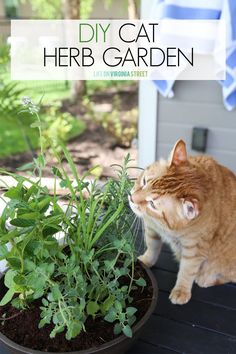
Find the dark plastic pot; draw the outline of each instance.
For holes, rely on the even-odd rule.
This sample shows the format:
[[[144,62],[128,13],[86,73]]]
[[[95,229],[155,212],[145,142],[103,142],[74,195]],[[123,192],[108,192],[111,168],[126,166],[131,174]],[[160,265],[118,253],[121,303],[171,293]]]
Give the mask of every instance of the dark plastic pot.
[[[93,354],[93,353],[100,354],[125,354],[132,345],[138,338],[143,328],[146,324],[153,312],[156,306],[158,290],[156,280],[152,272],[148,268],[144,267],[145,271],[146,271],[149,278],[150,278],[153,289],[153,295],[152,300],[150,306],[148,310],[141,320],[132,328],[133,332],[133,337],[129,338],[123,335],[121,335],[115,339],[100,346],[85,350],[69,352],[64,353],[58,352],[58,354]],[[46,352],[39,351],[24,347],[14,342],[9,339],[4,335],[0,332],[0,342],[5,346],[7,350],[13,354],[41,354]],[[2,293],[4,288],[3,282],[0,282],[0,293]],[[47,352],[47,354],[57,354],[57,353],[51,353]]]

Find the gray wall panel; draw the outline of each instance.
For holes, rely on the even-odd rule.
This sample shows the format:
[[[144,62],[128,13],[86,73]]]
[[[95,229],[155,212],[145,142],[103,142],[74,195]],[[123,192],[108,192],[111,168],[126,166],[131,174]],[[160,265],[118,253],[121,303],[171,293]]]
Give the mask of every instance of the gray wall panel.
[[[179,101],[175,99],[159,99],[159,108],[158,106],[159,115],[158,120],[170,123],[187,124],[202,126],[206,126],[208,125],[220,128],[236,129],[236,110],[229,112],[220,104],[215,104],[201,103],[191,102]]]
[[[209,129],[208,136],[207,149],[214,150],[214,149],[221,150],[219,149],[226,150],[236,152],[236,129],[225,129],[215,128],[206,124],[203,126]],[[169,123],[159,122],[158,127],[158,143],[168,143],[172,144],[180,138],[183,138],[187,144],[191,145],[192,131],[193,125],[184,125]],[[195,126],[199,126],[196,123]]]
[[[167,157],[172,147],[176,141],[181,138],[185,140],[190,154],[197,154],[199,153],[191,150],[192,131],[193,127],[204,127],[209,129],[206,155],[207,154],[211,155],[221,163],[227,166],[236,172],[236,111],[229,112],[224,108],[221,97],[222,93],[219,84],[215,82],[205,81],[186,82],[177,82],[175,86],[175,97],[172,99],[159,98],[158,109],[157,140],[157,157]]]
[[[175,98],[179,100],[187,102],[190,101],[212,103],[223,104],[222,97],[222,90],[220,84],[210,81],[176,81],[174,86]],[[165,98],[162,99],[165,100]]]

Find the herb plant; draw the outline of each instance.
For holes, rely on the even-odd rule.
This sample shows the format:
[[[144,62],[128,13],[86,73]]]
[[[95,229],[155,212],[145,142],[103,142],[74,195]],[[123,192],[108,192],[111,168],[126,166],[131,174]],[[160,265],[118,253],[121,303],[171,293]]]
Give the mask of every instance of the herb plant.
[[[57,196],[56,182],[53,195],[49,195],[48,188],[42,185],[43,170],[46,162],[42,140],[42,124],[39,115],[39,108],[29,99],[25,97],[23,114],[26,111],[36,118],[32,126],[39,130],[41,146],[38,157],[33,162],[22,167],[21,170],[30,170],[35,178],[33,179],[16,174],[7,173],[16,180],[16,185],[7,189],[3,198],[7,197],[6,206],[0,218],[0,260],[6,259],[8,268],[5,274],[4,282],[8,290],[0,303],[1,307],[9,302],[16,308],[25,309],[36,299],[41,299],[41,319],[39,323],[40,328],[47,324],[53,323],[54,327],[50,335],[51,339],[58,333],[65,331],[65,336],[69,340],[77,336],[81,331],[86,330],[86,321],[89,316],[102,318],[114,324],[115,335],[122,332],[127,336],[132,337],[131,325],[135,322],[136,308],[132,307],[132,289],[145,286],[145,279],[134,279],[134,266],[136,255],[131,229],[133,218],[128,206],[127,195],[132,187],[132,183],[128,177],[129,155],[125,160],[123,166],[117,166],[118,179],[108,179],[102,189],[97,187],[97,181],[88,183],[85,175],[80,178],[69,153],[63,143],[61,147],[62,153],[55,149],[54,153],[58,163],[51,169],[56,179],[60,179],[60,186],[68,190],[63,206],[61,198]],[[71,175],[66,174],[62,159],[67,161],[71,171]],[[1,175],[8,172],[0,170]]]

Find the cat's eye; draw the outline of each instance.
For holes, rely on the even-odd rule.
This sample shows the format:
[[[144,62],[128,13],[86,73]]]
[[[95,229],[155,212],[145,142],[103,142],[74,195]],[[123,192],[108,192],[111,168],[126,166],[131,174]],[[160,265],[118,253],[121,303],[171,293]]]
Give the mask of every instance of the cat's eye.
[[[145,176],[143,176],[143,178],[142,183],[144,187],[147,183]]]
[[[156,209],[156,207],[153,201],[151,201],[149,202],[151,207],[154,209]]]

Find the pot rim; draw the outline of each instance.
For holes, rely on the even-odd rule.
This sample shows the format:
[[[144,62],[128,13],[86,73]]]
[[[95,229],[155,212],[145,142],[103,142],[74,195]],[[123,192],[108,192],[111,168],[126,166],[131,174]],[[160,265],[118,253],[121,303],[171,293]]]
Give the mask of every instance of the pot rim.
[[[45,353],[50,354],[91,354],[99,352],[100,350],[104,350],[108,348],[112,348],[118,344],[127,340],[132,340],[132,338],[127,338],[124,334],[120,335],[116,338],[99,346],[90,348],[85,350],[81,350],[66,352],[45,352],[38,350],[33,349],[22,346],[16,343],[0,332],[0,340],[7,346],[26,354],[41,354]],[[156,279],[152,271],[148,268],[142,263],[140,263],[146,272],[151,281],[152,286],[153,290],[153,294],[150,306],[145,314],[141,319],[136,325],[131,328],[134,335],[147,321],[153,312],[156,306],[158,293],[158,288]],[[3,275],[3,273],[0,277],[0,280]]]

